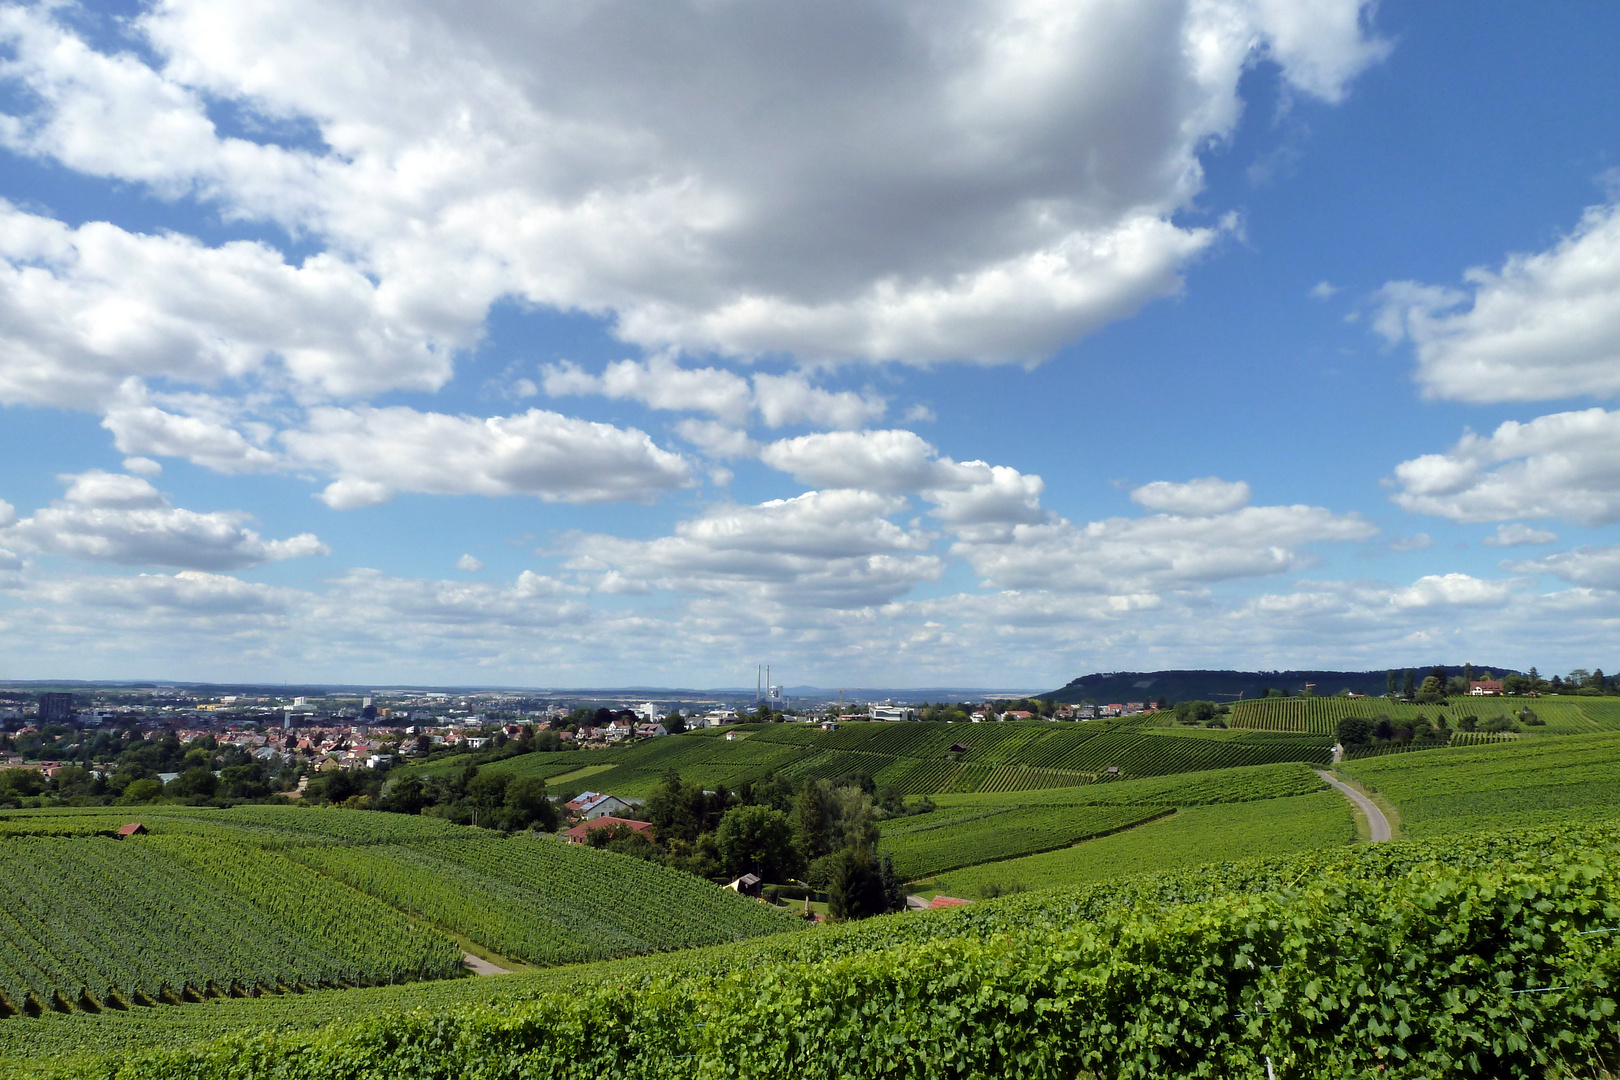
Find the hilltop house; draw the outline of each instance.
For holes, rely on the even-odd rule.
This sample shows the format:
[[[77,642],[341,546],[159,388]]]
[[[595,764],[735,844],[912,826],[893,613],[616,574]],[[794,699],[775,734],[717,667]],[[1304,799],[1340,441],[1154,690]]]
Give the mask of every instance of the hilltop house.
[[[1504,692],[1502,680],[1477,680],[1470,683],[1469,696],[1502,696]]]
[[[639,738],[655,737],[667,735],[667,730],[661,722],[646,722],[635,725],[635,735]]]

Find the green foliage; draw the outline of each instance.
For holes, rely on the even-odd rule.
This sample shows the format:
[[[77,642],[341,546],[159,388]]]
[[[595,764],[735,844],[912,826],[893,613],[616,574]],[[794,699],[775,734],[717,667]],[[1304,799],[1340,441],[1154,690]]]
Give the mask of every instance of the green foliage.
[[[174,835],[129,838],[18,838],[7,841],[0,864],[0,994],[13,1014],[65,1007],[125,1007],[135,1003],[212,996],[248,988],[358,984],[450,976],[460,973],[459,953],[445,936],[411,925],[400,913],[324,879],[275,853],[219,839]]]
[[[735,807],[725,814],[716,833],[716,841],[724,868],[728,874],[754,873],[769,882],[783,882],[801,872],[801,858],[793,843],[793,827],[786,813],[756,805]]]
[[[337,984],[354,985],[461,975],[460,950],[422,920],[459,932],[500,953],[540,963],[611,957],[728,941],[797,927],[793,918],[671,869],[546,838],[506,837],[433,819],[362,811],[261,806],[200,810],[166,805],[139,813],[152,835],[118,841],[107,836],[131,817],[107,810],[9,813],[0,824],[0,1011],[98,1007]]]
[[[1005,807],[930,814],[920,818],[905,818],[883,826],[882,850],[893,856],[897,874],[908,881],[945,871],[1052,850],[1153,819],[1171,812],[1169,807],[1134,805],[1104,806],[1082,805],[1045,807]]]
[[[904,796],[950,792],[1031,790],[1072,786],[1108,780],[1285,761],[1328,762],[1330,741],[1266,732],[1153,728],[1148,717],[1120,721],[969,723],[925,722],[849,722],[828,733],[808,724],[745,725],[735,730],[746,737],[729,742],[709,730],[651,739],[615,749],[523,755],[486,766],[480,771],[545,776],[556,794],[571,795],[587,787],[624,796],[657,798],[671,770],[697,789],[736,791],[780,775],[798,784],[859,774]],[[950,751],[957,744],[967,746],[966,752]]]
[[[1567,819],[1605,820],[1620,819],[1620,735],[1599,735],[1546,740],[1504,737],[1492,743],[1345,763],[1341,770],[1365,786],[1383,793],[1399,810],[1404,828],[1413,836],[1518,826]]]
[[[664,961],[581,972],[563,986],[502,979],[504,998],[473,997],[409,1012],[406,996],[323,1029],[259,1027],[206,1046],[123,1053],[113,1061],[51,1062],[49,1074],[122,1080],[427,1076],[686,1077],[879,1076],[1161,1077],[1264,1076],[1267,1057],[1280,1077],[1536,1076],[1591,1071],[1620,1052],[1615,1023],[1620,954],[1608,929],[1620,923],[1618,835],[1588,830],[1563,849],[1554,833],[1430,845],[1390,844],[1318,856],[1139,879],[1130,886],[1015,895],[955,912],[887,918]]]
[[[1349,802],[1333,791],[1253,802],[1190,807],[1131,829],[1050,852],[953,871],[936,878],[936,887],[952,896],[975,896],[983,885],[1019,883],[1033,889],[1059,888],[1157,870],[1217,861],[1287,853],[1351,842],[1354,832]]]
[[[535,963],[566,963],[721,942],[791,928],[790,918],[688,874],[636,858],[554,840],[473,835],[463,839],[416,845],[328,846],[297,848],[293,857],[357,889],[467,936],[502,954]]]
[[[1364,745],[1371,740],[1373,726],[1371,721],[1364,717],[1356,716],[1346,716],[1337,723],[1337,738],[1343,746],[1348,747]]]

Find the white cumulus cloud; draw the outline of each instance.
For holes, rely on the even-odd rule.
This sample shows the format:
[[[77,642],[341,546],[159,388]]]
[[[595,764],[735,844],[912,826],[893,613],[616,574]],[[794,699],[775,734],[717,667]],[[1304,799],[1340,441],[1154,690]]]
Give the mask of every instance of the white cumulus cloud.
[[[760,460],[804,483],[827,488],[856,488],[892,493],[916,493],[934,504],[936,517],[959,527],[996,526],[1047,521],[1048,516],[1039,503],[1045,486],[1041,478],[1006,466],[993,466],[981,461],[959,463],[938,454],[937,449],[912,431],[895,429],[853,432],[824,432],[778,441],[760,448]]]
[[[887,520],[905,508],[904,499],[867,491],[829,490],[748,506],[718,507],[701,517],[680,523],[671,535],[646,542],[599,535],[581,537],[574,545],[576,570],[616,572],[613,582],[649,583],[660,589],[719,598],[748,599],[800,608],[849,609],[887,602],[942,574],[944,561],[927,552],[932,538]]]
[[[1620,589],[1620,546],[1588,546],[1571,551],[1548,555],[1538,559],[1519,561],[1507,565],[1512,571],[1520,573],[1549,574],[1576,585],[1613,590]]]
[[[1502,547],[1537,545],[1556,542],[1559,538],[1557,534],[1548,530],[1540,529],[1517,522],[1500,524],[1493,535],[1487,536],[1482,542],[1487,546]]]
[[[1133,501],[1152,510],[1179,515],[1204,516],[1225,513],[1247,505],[1251,498],[1251,489],[1245,481],[1227,482],[1214,476],[1181,483],[1156,481],[1133,490],[1130,496]]]
[[[241,569],[288,558],[329,554],[330,549],[308,532],[283,540],[265,540],[245,525],[249,516],[235,511],[197,512],[175,507],[147,481],[138,477],[94,470],[62,478],[69,483],[65,498],[0,531],[0,537],[29,550],[131,566],[164,566],[206,571]]]
[[[535,409],[512,416],[483,418],[424,412],[400,407],[313,408],[304,428],[283,432],[281,439],[295,459],[337,474],[319,497],[337,510],[383,503],[401,491],[439,494],[532,495],[549,502],[591,503],[617,501],[648,501],[663,492],[691,484],[691,467],[680,455],[659,448],[645,433]]]
[[[1383,287],[1376,327],[1391,342],[1410,341],[1417,353],[1417,377],[1429,395],[1472,402],[1549,400],[1587,395],[1608,399],[1620,391],[1620,206],[1590,208],[1572,233],[1544,252],[1510,255],[1499,269],[1469,269],[1462,289],[1395,281]]]
[[[1204,185],[1198,153],[1231,134],[1241,113],[1240,80],[1261,59],[1275,60],[1287,90],[1337,102],[1356,75],[1388,51],[1368,28],[1366,0],[1216,0],[1039,6],[1020,0],[940,0],[798,8],[596,2],[566,7],[501,3],[471,12],[429,3],[327,5],[308,0],[232,5],[170,0],[122,24],[147,51],[97,52],[55,8],[7,8],[0,27],[26,107],[0,124],[0,140],[15,152],[221,206],[227,216],[272,222],[327,247],[296,268],[254,243],[207,250],[182,237],[133,238],[101,225],[51,237],[53,252],[24,256],[0,238],[13,269],[13,357],[0,391],[19,399],[62,401],[111,374],[210,376],[279,355],[299,385],[331,395],[443,383],[449,352],[475,341],[488,306],[500,297],[611,316],[623,338],[651,348],[820,359],[1039,361],[1073,338],[1180,288],[1180,269],[1214,243],[1224,226],[1177,224]],[[221,134],[208,113],[224,102],[273,133],[260,143]],[[117,334],[87,337],[73,327],[127,295],[131,317]],[[208,277],[231,285],[187,302],[187,287]],[[30,378],[24,356],[53,363]]]
[[[1377,534],[1377,528],[1357,514],[1335,514],[1323,508],[1298,505],[1248,507],[1205,518],[1163,514],[1137,519],[1114,518],[1078,526],[1066,521],[1014,526],[1009,533],[986,543],[972,536],[957,543],[952,550],[966,559],[989,587],[1007,589],[1041,589],[1123,595],[1205,587],[1221,581],[1268,576],[1301,569],[1315,562],[1307,546],[1318,542],[1366,540]]]
[[[1592,526],[1620,520],[1620,413],[1594,409],[1545,415],[1529,422],[1506,421],[1488,436],[1468,432],[1446,453],[1424,455],[1397,465],[1394,474],[1401,487],[1392,497],[1404,509],[1465,522],[1479,522],[1558,517]]]

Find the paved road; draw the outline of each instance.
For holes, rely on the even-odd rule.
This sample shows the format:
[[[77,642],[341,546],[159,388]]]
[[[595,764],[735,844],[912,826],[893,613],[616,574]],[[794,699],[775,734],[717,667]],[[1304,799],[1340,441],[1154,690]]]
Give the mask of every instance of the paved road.
[[[1379,808],[1364,795],[1322,770],[1316,770],[1318,775],[1343,794],[1365,814],[1369,822],[1372,842],[1390,841],[1392,833],[1389,821]]]
[[[477,975],[496,975],[507,974],[511,972],[477,956],[468,952],[463,952],[463,963]]]

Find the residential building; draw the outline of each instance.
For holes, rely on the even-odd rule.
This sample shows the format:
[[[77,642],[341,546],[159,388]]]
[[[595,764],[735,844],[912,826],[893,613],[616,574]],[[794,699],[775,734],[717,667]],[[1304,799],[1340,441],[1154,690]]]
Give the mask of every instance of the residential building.
[[[604,815],[581,822],[563,833],[567,842],[573,844],[586,844],[589,832],[604,828],[611,829],[623,824],[638,833],[650,833],[653,827],[652,823],[608,815]]]
[[[572,814],[576,814],[588,821],[605,816],[614,815],[631,807],[629,803],[612,795],[594,792],[582,792],[580,795],[564,804],[567,811]]]
[[[1478,680],[1470,682],[1469,695],[1474,696],[1502,696],[1504,692],[1503,687],[1503,682],[1499,680]]]

